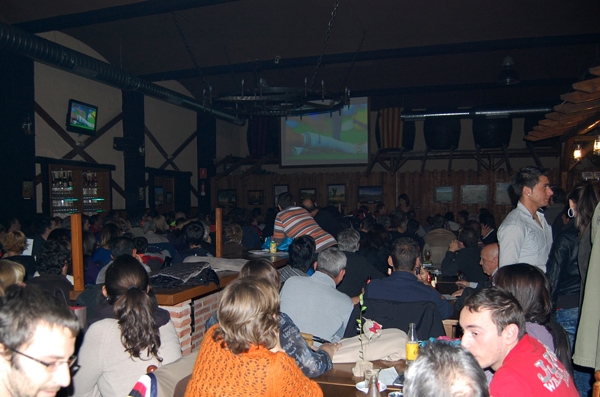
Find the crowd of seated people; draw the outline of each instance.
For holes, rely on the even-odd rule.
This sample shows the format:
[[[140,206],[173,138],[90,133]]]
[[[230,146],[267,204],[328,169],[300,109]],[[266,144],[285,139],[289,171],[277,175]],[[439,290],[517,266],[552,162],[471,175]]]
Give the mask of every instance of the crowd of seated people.
[[[589,390],[591,382],[590,370],[573,364],[570,351],[578,348],[577,316],[584,310],[586,276],[596,277],[591,242],[593,213],[600,199],[600,183],[590,182],[577,185],[567,197],[563,212],[556,217],[562,222],[548,260],[547,273],[527,264],[514,264],[498,268],[499,246],[494,215],[485,209],[471,214],[462,209],[456,213],[431,214],[429,223],[420,225],[406,193],[400,196],[395,211],[379,205],[374,215],[365,206],[343,218],[334,208],[322,209],[311,199],[298,206],[289,192],[282,196],[278,211],[267,211],[265,218],[259,211],[237,208],[224,215],[223,222],[223,247],[228,257],[240,257],[247,249],[260,249],[266,237],[290,237],[289,265],[270,275],[281,294],[267,308],[254,305],[251,309],[274,314],[279,323],[261,330],[276,335],[277,329],[292,324],[295,331],[306,332],[335,343],[355,325],[348,322],[360,298],[406,303],[428,301],[435,303],[441,319],[466,314],[465,325],[479,321],[480,314],[495,310],[490,298],[512,304],[514,298],[525,322],[515,321],[519,329],[513,342],[518,347],[525,333],[556,355],[565,376],[581,390]],[[147,359],[161,366],[177,359],[181,351],[160,341],[177,341],[171,334],[158,330],[169,324],[153,299],[147,283],[148,274],[165,266],[178,266],[191,256],[216,256],[213,216],[190,219],[181,213],[163,215],[152,211],[124,220],[111,212],[100,219],[83,217],[83,245],[85,285],[94,288],[90,322],[117,324],[111,349],[121,349],[123,363],[143,362],[124,380],[112,376],[111,364],[81,360],[93,374],[83,372],[75,377],[75,386],[87,391],[74,395],[113,395],[118,388],[126,393],[147,365]],[[38,285],[69,303],[69,292],[73,290],[69,221],[41,216],[34,233],[14,219],[5,227],[0,228],[3,259],[0,263],[0,281],[4,284]],[[255,350],[265,356],[286,352],[293,358],[283,366],[292,380],[311,390],[312,386],[302,376],[315,377],[323,371],[302,373],[303,364],[287,350],[283,338],[279,347],[276,338],[241,340],[226,327],[235,326],[237,319],[222,320],[217,314],[218,325],[210,330],[201,349],[189,390],[205,390],[207,374],[197,367],[211,362],[201,352],[209,351],[226,365],[241,365]],[[140,290],[149,322],[138,342],[127,339],[123,326],[128,320],[121,310],[130,287]],[[459,277],[456,288],[466,292],[457,311],[431,284],[423,256],[423,250],[431,250],[433,266],[445,277]],[[134,267],[141,281],[120,292],[109,292],[110,277],[124,278],[116,269]],[[93,339],[108,335],[108,331],[95,332],[96,326],[88,331],[82,350],[88,358],[97,353],[101,344]],[[492,368],[479,358],[472,342],[464,345],[480,363],[491,381],[501,365],[497,361]],[[256,285],[250,272],[247,285],[240,281],[236,284],[265,296],[273,286]],[[302,220],[303,230],[296,230],[286,223],[291,216]],[[323,348],[330,360],[337,350],[325,343]],[[495,293],[481,297],[492,286],[510,297]],[[235,360],[223,346],[236,345]],[[225,314],[231,307],[224,306],[217,312]],[[322,228],[317,220],[319,212],[327,216],[321,216]],[[177,352],[163,355],[166,348]],[[99,296],[107,298],[103,306]],[[511,331],[510,323],[502,326]]]

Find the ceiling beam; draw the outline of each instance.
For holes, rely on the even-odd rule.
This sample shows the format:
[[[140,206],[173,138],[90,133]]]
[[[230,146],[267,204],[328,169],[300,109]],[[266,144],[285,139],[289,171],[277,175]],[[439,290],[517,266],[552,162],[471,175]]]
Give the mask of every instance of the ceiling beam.
[[[522,38],[438,45],[367,51],[358,53],[353,52],[323,55],[323,64],[335,64],[384,60],[417,57],[435,56],[453,54],[497,51],[504,50],[529,49],[536,48],[594,44],[600,43],[600,33],[592,34]],[[203,76],[229,75],[227,74],[272,70],[278,70],[312,66],[316,66],[319,55],[294,58],[281,58],[277,64],[271,59],[265,60],[214,66],[201,68]],[[196,78],[198,74],[198,69],[190,68],[143,75],[139,76],[150,81],[179,80],[189,78]]]
[[[131,4],[104,8],[91,11],[77,13],[41,19],[21,23],[14,25],[31,33],[38,33],[50,31],[68,29],[134,18],[137,18],[189,9],[216,5],[240,0],[238,0],[153,0]]]

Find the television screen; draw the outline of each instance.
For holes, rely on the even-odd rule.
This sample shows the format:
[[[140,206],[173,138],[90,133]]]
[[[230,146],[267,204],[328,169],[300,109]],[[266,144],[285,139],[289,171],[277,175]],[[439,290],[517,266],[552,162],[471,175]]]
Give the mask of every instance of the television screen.
[[[325,113],[290,117],[281,119],[281,166],[305,166],[366,164],[368,160],[368,97],[352,98],[349,106],[344,106],[341,112]]]
[[[71,99],[70,98],[67,116],[67,131],[89,135],[95,135],[96,130],[97,114],[98,108],[99,107]]]

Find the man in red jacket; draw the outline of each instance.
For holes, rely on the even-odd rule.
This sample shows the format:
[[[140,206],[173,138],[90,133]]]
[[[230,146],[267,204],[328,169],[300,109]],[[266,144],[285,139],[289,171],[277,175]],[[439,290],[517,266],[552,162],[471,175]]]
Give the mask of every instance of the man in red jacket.
[[[460,324],[464,331],[461,345],[471,352],[483,369],[489,369],[494,372],[494,377],[490,384],[490,395],[495,397],[548,396],[575,397],[579,395],[571,377],[554,353],[534,338],[526,334],[525,319],[520,305],[512,295],[497,288],[485,288],[475,293],[467,299],[460,315]]]

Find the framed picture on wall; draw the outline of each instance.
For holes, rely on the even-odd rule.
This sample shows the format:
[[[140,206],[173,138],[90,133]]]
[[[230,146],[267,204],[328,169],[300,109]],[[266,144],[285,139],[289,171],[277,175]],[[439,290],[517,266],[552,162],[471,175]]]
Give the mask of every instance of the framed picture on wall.
[[[264,191],[262,190],[249,190],[247,191],[248,197],[248,205],[263,205],[264,203]]]
[[[487,204],[488,200],[489,186],[487,185],[461,185],[461,204]]]
[[[34,181],[24,180],[22,183],[22,198],[25,199],[33,199],[35,195],[34,185]]]
[[[359,203],[381,203],[383,200],[383,190],[382,186],[360,186],[358,192]]]
[[[166,199],[166,204],[171,204],[172,202],[172,194],[171,192],[167,192],[165,193]]]
[[[218,191],[218,205],[224,207],[234,207],[237,205],[237,201],[236,190],[234,189],[223,189]]]
[[[512,201],[510,195],[511,183],[499,182],[496,185],[496,189],[495,204],[502,205],[511,205]]]
[[[273,187],[274,197],[274,202],[276,206],[277,204],[277,198],[281,193],[288,192],[288,185],[274,185]]]
[[[300,189],[299,198],[299,202],[301,202],[305,199],[310,199],[313,201],[317,200],[316,199],[316,189],[312,188],[314,189]]]
[[[329,184],[328,187],[328,205],[336,205],[340,204],[345,205],[346,201],[345,191],[346,189],[346,184]]]
[[[437,202],[450,203],[454,201],[454,188],[451,186],[438,186],[440,187],[435,187],[435,195],[434,199],[436,203]]]
[[[162,206],[164,203],[164,187],[160,186],[156,186],[154,189],[155,197],[155,206]]]

